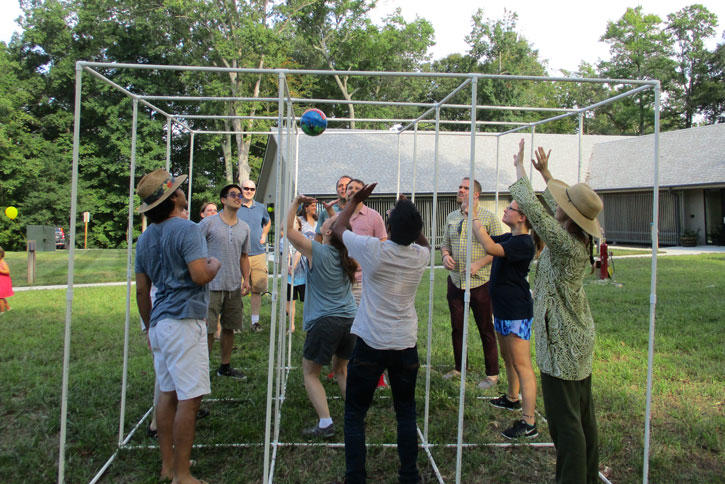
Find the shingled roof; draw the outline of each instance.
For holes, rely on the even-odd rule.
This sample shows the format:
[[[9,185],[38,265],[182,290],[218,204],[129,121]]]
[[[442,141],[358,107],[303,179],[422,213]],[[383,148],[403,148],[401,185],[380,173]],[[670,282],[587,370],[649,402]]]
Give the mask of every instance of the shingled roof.
[[[661,187],[677,187],[721,185],[725,183],[725,123],[660,133],[659,140],[659,174]],[[620,190],[653,188],[654,146],[654,134],[633,138],[600,143],[594,146],[592,154],[590,183],[595,190]]]
[[[377,194],[396,194],[398,156],[398,144],[400,142],[401,192],[411,192],[413,188],[413,154],[414,134],[406,131],[399,136],[393,132],[357,132],[353,130],[329,130],[317,137],[299,135],[298,168],[298,192],[317,196],[334,194],[336,180],[343,174],[369,182],[378,181]],[[455,192],[462,177],[469,174],[471,135],[443,132],[439,136],[439,156],[437,177],[434,181],[434,133],[419,131],[417,135],[416,194],[433,193],[436,179],[438,192]],[[534,134],[534,145],[552,149],[550,167],[555,176],[569,183],[575,183],[578,177],[579,139],[578,135]],[[480,134],[476,138],[476,158],[475,177],[481,182],[484,193],[496,193],[496,136]],[[511,157],[518,149],[518,142],[523,136],[526,141],[526,157],[530,154],[531,133],[515,133],[500,137],[499,145],[499,160],[500,168],[498,190],[504,193],[516,179]],[[265,202],[274,202],[274,168],[276,152],[276,136],[270,136],[259,184]],[[582,139],[582,180],[586,179],[593,149],[597,144],[627,139],[625,137],[584,135]],[[542,191],[545,187],[540,177],[534,176],[535,188]]]

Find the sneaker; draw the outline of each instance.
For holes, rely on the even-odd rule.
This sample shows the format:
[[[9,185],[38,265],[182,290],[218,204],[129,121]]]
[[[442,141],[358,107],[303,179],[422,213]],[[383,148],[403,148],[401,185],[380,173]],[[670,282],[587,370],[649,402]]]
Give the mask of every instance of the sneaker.
[[[224,368],[220,366],[216,373],[218,377],[221,376],[230,377],[237,380],[246,380],[247,376],[241,371],[237,369],[229,367]]]
[[[536,425],[528,425],[524,419],[517,421],[509,428],[500,433],[506,438],[509,439],[514,439],[523,437],[528,438],[534,438],[538,436],[538,433]]]
[[[251,326],[251,331],[254,332],[260,332],[262,329],[261,324],[257,322],[258,323],[253,323]]]
[[[521,404],[520,400],[510,401],[505,393],[496,398],[491,400],[490,399],[489,404],[495,407],[510,410],[516,410],[521,409]]]
[[[323,428],[319,427],[319,422],[315,426],[303,429],[301,434],[305,437],[310,438],[330,438],[334,437],[335,430],[334,427],[334,423],[327,427]]]
[[[499,379],[495,378],[488,377],[480,382],[479,381],[478,387],[479,389],[486,390],[495,387]]]
[[[461,375],[460,371],[454,369],[443,375],[444,380],[449,380],[453,378],[459,379]]]

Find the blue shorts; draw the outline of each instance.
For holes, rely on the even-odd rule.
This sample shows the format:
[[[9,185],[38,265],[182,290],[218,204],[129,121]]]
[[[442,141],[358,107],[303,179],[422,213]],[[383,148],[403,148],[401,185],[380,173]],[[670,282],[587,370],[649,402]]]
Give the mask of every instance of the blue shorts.
[[[495,331],[504,336],[509,334],[513,334],[524,340],[530,340],[531,334],[532,318],[516,320],[507,320],[499,319],[494,317],[494,325]]]

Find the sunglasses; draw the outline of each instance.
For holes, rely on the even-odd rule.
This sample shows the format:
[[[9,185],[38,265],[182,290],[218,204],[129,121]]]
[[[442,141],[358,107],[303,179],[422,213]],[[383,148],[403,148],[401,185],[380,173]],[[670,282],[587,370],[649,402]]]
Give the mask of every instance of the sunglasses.
[[[242,189],[245,191],[250,191],[255,192],[256,190],[256,188],[250,187],[243,187]]]
[[[229,192],[231,193],[227,193],[226,197],[228,198],[237,199],[242,199],[243,197],[242,193],[240,192]]]

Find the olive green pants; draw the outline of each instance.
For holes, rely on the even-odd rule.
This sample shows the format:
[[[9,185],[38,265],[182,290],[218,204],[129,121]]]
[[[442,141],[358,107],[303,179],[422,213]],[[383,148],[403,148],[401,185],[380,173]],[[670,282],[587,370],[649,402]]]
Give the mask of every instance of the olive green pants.
[[[591,392],[591,376],[579,381],[563,380],[541,372],[541,376],[544,405],[550,433],[556,449],[556,482],[560,484],[579,484],[584,483],[593,484],[598,482],[598,446],[597,427],[593,400]]]

